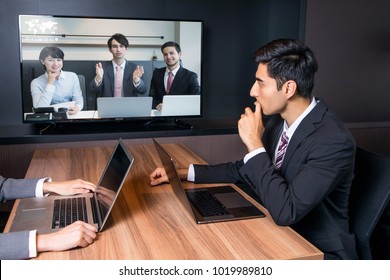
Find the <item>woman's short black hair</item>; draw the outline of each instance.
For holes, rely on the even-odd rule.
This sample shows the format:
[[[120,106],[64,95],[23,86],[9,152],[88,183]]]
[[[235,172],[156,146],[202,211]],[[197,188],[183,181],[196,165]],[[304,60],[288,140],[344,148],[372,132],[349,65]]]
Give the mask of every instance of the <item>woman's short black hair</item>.
[[[48,56],[51,56],[53,58],[59,58],[63,60],[64,59],[64,55],[63,51],[59,48],[55,46],[49,46],[42,49],[39,56],[39,60],[41,61],[45,60]]]

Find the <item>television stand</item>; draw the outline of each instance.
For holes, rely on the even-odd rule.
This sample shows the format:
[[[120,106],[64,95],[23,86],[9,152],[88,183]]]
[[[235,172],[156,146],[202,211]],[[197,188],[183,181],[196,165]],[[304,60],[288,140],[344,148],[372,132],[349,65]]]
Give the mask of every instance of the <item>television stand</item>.
[[[42,135],[47,134],[57,129],[57,127],[56,123],[51,123],[49,124],[43,128],[39,130],[39,134]]]
[[[36,133],[42,135],[53,135],[86,134],[107,133],[130,132],[128,131],[137,132],[144,132],[168,130],[186,130],[193,129],[193,125],[179,118],[157,118],[155,119],[139,119],[136,121],[111,121],[95,123],[83,122],[54,122],[37,124],[36,129]]]
[[[151,120],[145,123],[144,126],[150,128],[166,128],[185,129],[192,129],[193,127],[193,125],[187,122],[186,122],[179,118],[176,118],[172,119],[159,119]]]

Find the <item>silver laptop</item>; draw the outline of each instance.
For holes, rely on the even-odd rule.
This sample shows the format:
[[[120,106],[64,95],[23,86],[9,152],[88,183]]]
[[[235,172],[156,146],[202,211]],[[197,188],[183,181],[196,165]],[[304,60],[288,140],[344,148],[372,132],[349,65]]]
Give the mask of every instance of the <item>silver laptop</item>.
[[[195,220],[199,224],[227,221],[265,217],[264,213],[255,206],[232,187],[228,185],[206,188],[198,188],[184,189],[182,185],[174,163],[172,158],[158,142],[154,138],[153,140],[154,144],[164,168],[166,172],[174,193],[187,211]]]
[[[138,117],[146,117],[151,116],[152,108],[152,104],[153,98],[148,96],[149,97],[101,97],[97,98],[97,109],[99,118],[115,118]]]
[[[114,150],[98,183],[95,193],[70,196],[62,196],[52,195],[47,197],[31,198],[21,199],[10,227],[10,231],[32,230],[35,229],[40,233],[47,233],[56,231],[72,223],[76,220],[81,220],[97,226],[100,232],[103,228],[130,169],[135,159],[120,138],[117,145]]]
[[[201,105],[201,95],[164,95],[162,104],[163,104],[161,112],[161,116],[195,116],[200,115]]]

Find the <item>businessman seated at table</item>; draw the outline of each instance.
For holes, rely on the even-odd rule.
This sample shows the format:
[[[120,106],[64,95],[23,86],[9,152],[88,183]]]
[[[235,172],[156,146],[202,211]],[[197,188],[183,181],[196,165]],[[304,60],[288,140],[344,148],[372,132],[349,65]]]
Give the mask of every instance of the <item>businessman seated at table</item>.
[[[97,235],[97,230],[96,226],[80,221],[77,221],[57,232],[46,234],[37,234],[36,230],[5,233],[0,233],[0,259],[24,259],[36,257],[38,252],[51,251],[63,251],[77,247],[85,247],[92,244]],[[51,178],[33,179],[11,179],[0,176],[0,201],[46,195],[51,193],[55,193],[61,195],[72,195],[91,192],[95,192],[96,186],[92,183],[78,179],[69,181],[55,182],[51,182]]]
[[[244,182],[253,188],[277,225],[291,227],[324,253],[324,259],[356,259],[355,239],[349,227],[348,206],[349,194],[353,176],[355,152],[355,141],[338,117],[330,111],[323,100],[312,96],[312,90],[314,86],[314,77],[318,67],[317,61],[312,51],[301,42],[289,39],[279,39],[271,42],[258,49],[255,54],[255,60],[258,65],[250,95],[256,99],[254,111],[247,107],[238,122],[239,136],[247,148],[248,152],[244,159],[236,162],[214,165],[192,165],[187,169],[178,170],[181,178],[199,183]],[[168,181],[164,168],[158,168],[149,175],[152,186]],[[262,114],[271,116],[265,125],[263,122]]]

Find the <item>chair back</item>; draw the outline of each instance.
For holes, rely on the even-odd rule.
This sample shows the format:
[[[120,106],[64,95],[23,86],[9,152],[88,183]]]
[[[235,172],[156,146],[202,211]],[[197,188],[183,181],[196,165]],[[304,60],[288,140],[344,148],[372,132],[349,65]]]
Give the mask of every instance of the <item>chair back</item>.
[[[84,110],[88,110],[87,98],[86,94],[86,90],[85,79],[84,75],[77,75],[79,80],[80,86],[82,93],[84,102],[83,109]]]
[[[358,254],[360,259],[372,259],[370,240],[372,234],[381,216],[389,201],[390,195],[390,157],[372,152],[358,147],[356,151],[355,168],[355,176],[351,186],[350,201],[350,210],[351,226],[356,237],[356,242]]]

